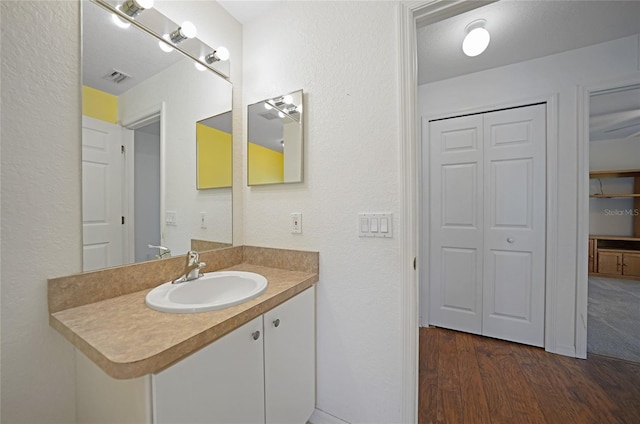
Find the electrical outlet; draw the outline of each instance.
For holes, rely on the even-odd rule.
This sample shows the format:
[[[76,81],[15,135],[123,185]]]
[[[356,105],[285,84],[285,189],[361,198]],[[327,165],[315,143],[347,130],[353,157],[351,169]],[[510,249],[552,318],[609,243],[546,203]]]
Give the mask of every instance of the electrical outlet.
[[[291,216],[291,232],[294,234],[298,234],[302,233],[302,228],[301,213],[292,213]]]
[[[200,215],[200,228],[203,229],[207,229],[206,212],[201,212]]]

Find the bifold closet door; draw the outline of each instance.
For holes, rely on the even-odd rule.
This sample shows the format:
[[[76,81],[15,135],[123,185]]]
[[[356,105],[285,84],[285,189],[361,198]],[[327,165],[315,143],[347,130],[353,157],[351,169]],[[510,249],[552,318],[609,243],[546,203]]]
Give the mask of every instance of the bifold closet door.
[[[545,188],[546,180],[545,157],[546,131],[545,104],[435,121],[429,124],[430,150],[430,290],[429,321],[432,325],[540,346],[544,341],[545,237]]]
[[[431,201],[430,216],[430,324],[477,334],[482,332],[483,203],[482,194],[483,187],[482,114],[431,122],[430,127],[431,154],[430,159],[430,197]]]
[[[499,111],[484,114],[484,192],[485,204],[483,303],[483,335],[538,346],[544,346],[545,273],[546,207],[546,108],[544,104]]]

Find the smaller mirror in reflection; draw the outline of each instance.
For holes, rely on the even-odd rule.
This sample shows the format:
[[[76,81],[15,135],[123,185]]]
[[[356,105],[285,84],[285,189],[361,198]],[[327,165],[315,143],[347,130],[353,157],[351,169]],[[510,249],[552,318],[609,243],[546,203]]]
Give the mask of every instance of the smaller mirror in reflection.
[[[248,106],[248,146],[247,150],[248,172],[248,185],[260,185],[303,182],[303,91],[299,90],[292,93],[264,100]]]
[[[207,189],[228,187],[232,187],[232,113],[230,111],[196,122],[197,164],[197,189]]]

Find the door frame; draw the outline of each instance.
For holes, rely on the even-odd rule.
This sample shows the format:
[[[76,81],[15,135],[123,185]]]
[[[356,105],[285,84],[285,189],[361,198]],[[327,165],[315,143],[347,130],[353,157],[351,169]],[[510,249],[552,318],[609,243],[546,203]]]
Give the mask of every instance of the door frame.
[[[590,96],[595,92],[640,84],[640,77],[635,77],[616,79],[589,85],[578,86],[578,184],[577,249],[578,255],[577,260],[576,309],[575,321],[576,325],[575,333],[576,357],[586,359],[587,355],[588,296],[588,253],[589,231],[589,171],[590,167],[589,144]]]
[[[166,115],[166,103],[163,101],[158,104],[140,112],[121,117],[121,123],[122,127],[131,130],[135,130],[145,126],[159,119],[160,125],[160,226],[161,244],[164,244],[165,200],[166,155],[165,151],[166,143],[165,131]],[[125,152],[131,152],[125,155],[125,175],[124,196],[126,202],[127,220],[126,224],[128,235],[127,239],[130,263],[135,263],[135,241],[134,236],[135,232],[134,189],[134,138],[132,134],[130,137],[124,137]]]
[[[419,221],[420,213],[421,188],[418,183],[419,167],[419,135],[417,110],[417,48],[416,25],[437,22],[485,5],[491,2],[472,2],[461,0],[448,1],[440,0],[399,2],[397,6],[398,32],[398,58],[400,95],[398,99],[400,116],[399,135],[399,165],[403,172],[400,183],[401,231],[399,235],[401,248],[402,296],[402,423],[416,423],[418,415],[418,375],[419,281],[421,270],[416,265],[417,257],[423,256],[420,244],[422,225]],[[552,172],[547,179],[547,235],[552,234],[547,239],[547,283],[545,320],[545,344],[548,351],[556,348],[554,333],[546,326],[547,322],[552,323],[556,306],[553,302],[557,281],[556,253],[558,248],[557,232],[558,218],[557,180],[558,166],[557,150],[558,128],[558,93],[551,93],[542,101],[547,101],[547,170]],[[554,145],[549,149],[552,137]]]

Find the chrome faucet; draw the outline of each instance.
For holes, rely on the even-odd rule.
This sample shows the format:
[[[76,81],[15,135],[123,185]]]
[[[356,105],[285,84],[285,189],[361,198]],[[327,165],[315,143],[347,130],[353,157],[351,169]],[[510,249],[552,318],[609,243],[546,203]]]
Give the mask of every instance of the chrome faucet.
[[[181,275],[177,278],[172,281],[173,284],[183,283],[184,282],[194,280],[201,277],[202,275],[200,271],[207,264],[203,262],[199,262],[199,253],[195,251],[188,251],[186,258],[186,264],[185,269]]]
[[[170,249],[164,246],[159,245],[155,245],[149,244],[148,247],[151,248],[158,249],[158,255],[155,255],[156,259],[162,259],[165,257],[170,257],[171,253]]]

